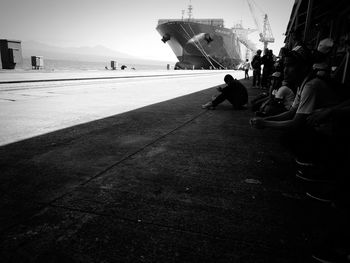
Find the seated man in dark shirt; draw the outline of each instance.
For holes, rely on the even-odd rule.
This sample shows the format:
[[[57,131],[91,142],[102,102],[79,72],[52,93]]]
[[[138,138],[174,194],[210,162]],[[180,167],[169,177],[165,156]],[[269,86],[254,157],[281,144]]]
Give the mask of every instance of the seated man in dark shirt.
[[[236,79],[235,79],[230,75],[229,74],[224,77],[224,80],[227,85],[224,87],[218,87],[218,91],[222,92],[211,101],[203,105],[202,104],[202,108],[207,109],[215,109],[216,106],[221,103],[227,99],[233,106],[233,108],[237,110],[240,109],[244,109],[244,105],[247,104],[248,100],[248,94],[246,89],[244,85]]]

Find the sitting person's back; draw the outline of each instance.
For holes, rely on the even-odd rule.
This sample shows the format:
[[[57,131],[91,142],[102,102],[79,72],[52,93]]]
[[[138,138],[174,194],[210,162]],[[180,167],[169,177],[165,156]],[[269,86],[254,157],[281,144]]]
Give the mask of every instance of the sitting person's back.
[[[228,99],[232,104],[235,109],[242,109],[244,105],[246,105],[248,102],[248,95],[247,91],[245,87],[241,82],[236,79],[232,79],[231,82],[229,82],[227,87],[231,89],[232,94],[232,98],[228,98]]]

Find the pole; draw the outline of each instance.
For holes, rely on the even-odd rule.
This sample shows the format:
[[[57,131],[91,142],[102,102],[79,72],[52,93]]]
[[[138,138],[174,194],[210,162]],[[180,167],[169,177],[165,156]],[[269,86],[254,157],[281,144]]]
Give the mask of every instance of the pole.
[[[310,26],[312,13],[313,4],[313,0],[309,0],[308,5],[307,11],[307,15],[305,24],[304,33],[304,37],[303,41],[306,42],[306,37],[307,37]]]
[[[348,70],[349,62],[349,49],[350,49],[348,46],[347,48],[346,58],[343,74],[342,83],[344,84],[346,81],[347,74]]]

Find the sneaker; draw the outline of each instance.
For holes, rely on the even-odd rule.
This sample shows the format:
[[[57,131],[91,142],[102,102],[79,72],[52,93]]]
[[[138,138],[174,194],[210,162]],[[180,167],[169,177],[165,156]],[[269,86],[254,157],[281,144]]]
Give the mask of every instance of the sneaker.
[[[203,105],[202,106],[203,109],[214,109],[213,103],[211,102],[209,102]]]
[[[255,116],[258,117],[266,117],[266,114],[264,112],[258,111],[256,113],[255,111]]]
[[[312,254],[312,258],[313,258],[315,262],[328,263],[343,263],[350,262],[350,255],[347,253],[342,253],[334,250],[330,250],[324,249],[321,252],[321,250]]]
[[[299,159],[301,158],[295,158],[295,161],[297,165],[310,167],[315,165],[314,164],[314,163],[310,161]]]
[[[312,170],[311,169],[305,170],[298,169],[296,172],[295,176],[300,179],[305,180],[303,181],[314,182],[331,183],[335,181],[331,179],[327,177],[326,177],[324,173],[319,173]]]
[[[330,203],[333,201],[333,195],[330,193],[313,192],[306,192],[306,196],[310,198],[321,202]]]

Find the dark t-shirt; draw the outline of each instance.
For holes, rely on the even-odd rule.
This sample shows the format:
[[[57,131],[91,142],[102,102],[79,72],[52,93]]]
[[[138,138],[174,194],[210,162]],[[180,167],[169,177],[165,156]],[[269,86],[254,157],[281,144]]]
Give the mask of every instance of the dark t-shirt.
[[[264,66],[264,71],[271,71],[273,69],[274,63],[272,56],[268,55],[264,55],[261,59],[261,64],[265,65]]]
[[[242,108],[242,106],[248,103],[248,94],[247,90],[243,84],[239,81],[235,79],[235,80],[224,88],[223,91],[227,96],[227,98],[233,106],[233,107],[237,109]]]
[[[255,55],[252,60],[251,64],[253,69],[261,69],[261,63],[262,65],[261,57],[257,55]]]

